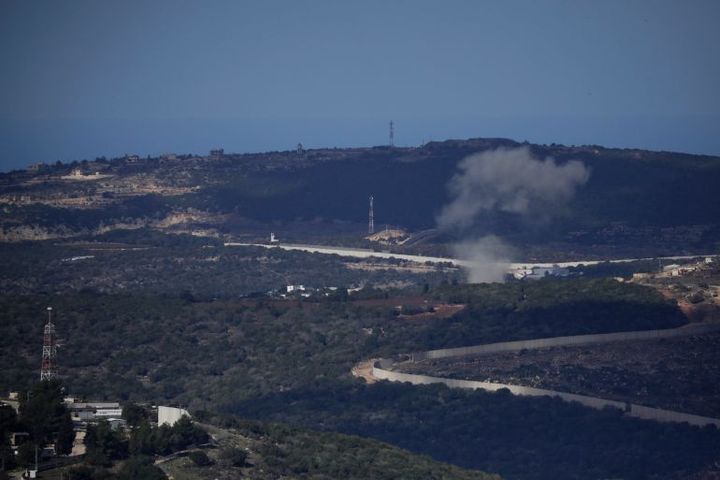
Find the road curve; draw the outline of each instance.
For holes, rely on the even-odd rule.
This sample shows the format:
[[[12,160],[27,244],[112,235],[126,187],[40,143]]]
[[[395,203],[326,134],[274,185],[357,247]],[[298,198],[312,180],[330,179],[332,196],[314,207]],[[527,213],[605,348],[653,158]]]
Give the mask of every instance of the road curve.
[[[273,244],[226,242],[223,246],[230,247],[252,247],[277,248],[285,250],[334,255],[357,258],[372,258],[395,259],[421,263],[449,263],[456,266],[465,267],[478,266],[477,262],[455,258],[427,256],[386,252],[378,252],[374,250],[333,246],[294,244]],[[567,262],[513,263],[507,263],[497,264],[504,266],[510,272],[520,269],[538,267],[551,267],[556,265],[560,267],[576,267],[580,265],[594,265],[605,262],[616,263],[624,263],[643,260],[687,260],[700,257],[715,257],[719,255],[700,255],[693,255],[674,256],[650,258],[651,257],[607,260],[579,260]]]
[[[507,388],[513,395],[530,396],[545,396],[558,397],[564,401],[575,402],[595,409],[614,408],[620,409],[627,416],[649,420],[664,422],[686,423],[701,427],[711,425],[720,428],[720,419],[649,407],[632,403],[525,386],[449,378],[399,372],[392,369],[399,363],[392,359],[372,359],[372,372],[367,372],[358,367],[367,365],[368,361],[362,362],[351,371],[354,376],[375,381],[384,380],[420,385],[441,383],[451,388],[480,389],[492,392]],[[626,332],[558,337],[520,341],[505,342],[414,353],[410,355],[408,362],[415,362],[420,360],[515,351],[553,347],[568,345],[573,346],[628,341],[634,341],[692,335],[720,331],[720,323],[708,323],[706,324],[691,324],[672,329]]]

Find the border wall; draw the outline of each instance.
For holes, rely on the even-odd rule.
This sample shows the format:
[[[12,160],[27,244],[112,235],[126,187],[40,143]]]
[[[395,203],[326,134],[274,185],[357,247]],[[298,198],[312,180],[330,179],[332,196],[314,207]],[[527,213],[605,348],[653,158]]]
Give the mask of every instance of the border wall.
[[[629,416],[649,420],[664,422],[686,423],[697,426],[713,425],[720,428],[720,419],[655,408],[619,401],[525,386],[457,379],[405,373],[392,370],[395,363],[393,359],[380,359],[373,364],[372,373],[375,378],[398,382],[406,382],[417,385],[441,383],[452,388],[479,389],[492,392],[507,388],[513,395],[558,397],[569,402],[576,402],[595,409],[614,408],[619,409]],[[571,336],[505,342],[412,353],[411,358],[412,362],[470,355],[481,355],[565,346],[578,346],[616,342],[660,339],[694,335],[720,331],[720,322],[706,324],[691,324],[672,329],[622,332]]]
[[[636,331],[557,337],[529,340],[511,341],[463,347],[416,352],[411,355],[413,361],[418,361],[472,355],[480,355],[565,346],[577,346],[627,341],[647,340],[685,336],[720,331],[720,323],[710,323],[706,324],[690,324],[677,328],[657,330]]]
[[[600,410],[608,407],[619,409],[629,416],[649,420],[665,422],[687,423],[698,426],[714,425],[720,429],[720,419],[654,408],[613,400],[523,386],[447,378],[405,373],[388,370],[393,364],[392,360],[384,359],[375,363],[373,367],[373,376],[378,379],[382,379],[397,382],[405,382],[417,385],[423,385],[440,383],[452,388],[478,389],[493,392],[503,389],[509,390],[512,394],[522,396],[543,396],[558,397],[565,401],[576,402],[588,407]]]

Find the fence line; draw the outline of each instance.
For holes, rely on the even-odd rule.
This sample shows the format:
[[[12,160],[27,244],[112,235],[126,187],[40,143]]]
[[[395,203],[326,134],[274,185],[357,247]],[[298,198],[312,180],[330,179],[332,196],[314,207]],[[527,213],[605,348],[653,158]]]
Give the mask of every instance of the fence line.
[[[411,355],[413,361],[418,361],[470,355],[480,355],[564,346],[577,346],[626,341],[646,340],[684,336],[720,331],[720,323],[710,323],[706,324],[689,324],[678,328],[655,330],[608,333],[544,338],[540,339],[503,342],[463,347],[416,352]]]

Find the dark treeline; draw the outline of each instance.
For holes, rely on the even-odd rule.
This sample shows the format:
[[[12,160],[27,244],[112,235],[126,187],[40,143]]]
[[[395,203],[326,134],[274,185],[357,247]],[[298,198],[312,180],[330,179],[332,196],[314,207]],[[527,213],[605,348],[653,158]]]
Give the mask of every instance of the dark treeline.
[[[442,385],[422,386],[382,382],[374,385],[331,386],[302,389],[241,402],[230,402],[223,410],[243,416],[290,423],[376,438],[431,457],[465,467],[500,473],[504,478],[522,480],[586,479],[590,478],[657,479],[672,479],[703,468],[713,462],[720,444],[720,432],[714,427],[700,428],[677,424],[665,424],[628,418],[618,410],[598,411],[549,397],[538,398],[516,397],[507,392],[492,393],[448,388]]]
[[[176,401],[195,409],[219,409],[255,418],[276,420],[373,437],[449,462],[500,473],[511,478],[594,478],[653,478],[683,468],[698,470],[708,459],[708,451],[717,444],[716,432],[627,420],[612,412],[599,412],[542,399],[517,399],[507,396],[398,385],[361,386],[348,375],[351,367],[361,359],[429,349],[544,336],[676,326],[684,321],[675,306],[650,289],[607,280],[575,279],[518,283],[430,288],[424,296],[389,298],[378,292],[363,292],[360,296],[374,301],[356,301],[352,295],[318,301],[254,299],[200,301],[182,296],[72,294],[68,295],[0,296],[0,362],[8,367],[0,370],[0,389],[18,388],[38,373],[44,306],[54,305],[60,341],[59,365],[71,393],[95,399]],[[397,304],[430,313],[433,302],[462,302],[467,308],[450,318],[406,318],[398,316]],[[141,452],[165,451],[151,434],[142,442],[131,442]],[[681,438],[689,453],[670,456],[670,438]]]
[[[521,284],[437,288],[428,292],[427,302],[463,301],[468,307],[451,318],[405,319],[397,316],[396,304],[406,303],[402,298],[383,300],[375,307],[345,297],[318,301],[252,299],[203,302],[179,296],[71,294],[60,296],[0,296],[0,359],[7,367],[0,371],[0,390],[16,389],[33,379],[38,368],[44,308],[51,303],[57,313],[56,322],[62,346],[60,350],[61,373],[73,371],[65,380],[74,394],[120,399],[157,399],[178,400],[195,407],[211,406],[228,398],[246,398],[310,384],[318,380],[345,380],[352,365],[363,358],[488,342],[574,334],[677,326],[684,320],[675,308],[650,289],[603,280],[563,280]]]

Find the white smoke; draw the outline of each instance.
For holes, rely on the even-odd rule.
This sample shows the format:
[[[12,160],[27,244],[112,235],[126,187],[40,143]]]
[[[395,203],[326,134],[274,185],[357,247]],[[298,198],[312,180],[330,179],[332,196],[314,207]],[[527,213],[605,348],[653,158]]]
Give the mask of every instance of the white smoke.
[[[582,162],[573,161],[560,165],[551,157],[547,157],[543,160],[535,159],[526,146],[512,149],[502,148],[469,156],[463,159],[458,165],[460,172],[449,181],[448,188],[454,200],[442,210],[436,221],[441,228],[463,228],[471,226],[481,213],[489,211],[497,211],[519,214],[529,219],[540,220],[547,220],[556,214],[574,195],[577,188],[585,184],[589,178],[590,171]]]
[[[572,161],[559,165],[552,156],[541,160],[534,158],[527,147],[510,149],[502,148],[469,156],[457,164],[460,171],[447,184],[453,200],[445,207],[437,218],[438,227],[446,229],[465,229],[472,226],[484,212],[496,211],[517,214],[530,223],[546,221],[558,214],[573,197],[577,188],[585,184],[589,179],[590,171],[582,162]],[[454,245],[453,250],[457,257],[468,262],[468,280],[473,283],[502,281],[513,253],[513,249],[496,236],[490,236],[462,241]]]
[[[466,262],[467,266],[467,274],[469,283],[478,283],[499,282],[503,281],[508,269],[510,261],[509,260],[513,255],[513,249],[505,243],[498,237],[494,235],[490,235],[481,238],[470,240],[466,240],[453,245],[453,252],[456,257]]]

